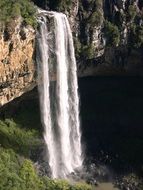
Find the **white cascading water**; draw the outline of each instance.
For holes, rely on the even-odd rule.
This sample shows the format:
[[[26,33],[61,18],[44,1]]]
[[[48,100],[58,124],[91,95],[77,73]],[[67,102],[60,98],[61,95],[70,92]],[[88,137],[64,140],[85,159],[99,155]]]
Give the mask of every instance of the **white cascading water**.
[[[41,108],[42,123],[43,123],[45,130],[44,136],[48,151],[49,164],[51,169],[51,174],[53,178],[65,178],[76,169],[81,167],[83,160],[82,156],[81,137],[79,115],[79,108],[78,87],[76,69],[76,62],[74,52],[74,48],[72,35],[70,27],[68,20],[65,15],[61,13],[41,11],[41,16],[39,20],[40,27],[38,37],[38,46],[39,52],[37,56],[39,83],[40,102]],[[54,85],[54,95],[51,91],[52,86],[49,81],[49,66],[50,54],[49,45],[47,24],[46,20],[48,15],[54,19],[54,36],[52,40],[54,40],[55,48],[52,52],[55,52],[56,61],[51,64],[56,64],[56,85]]]
[[[52,176],[56,176],[58,172],[57,169],[58,169],[56,157],[56,149],[54,137],[54,132],[52,126],[51,110],[50,105],[50,97],[49,88],[50,84],[49,77],[49,63],[48,65],[49,57],[49,50],[47,42],[48,34],[48,32],[46,24],[46,18],[42,16],[42,20],[39,20],[40,27],[39,31],[39,35],[37,39],[38,41],[38,49],[36,59],[38,67],[38,86],[40,98],[41,117],[43,126],[44,126],[45,131],[44,134],[44,138],[48,149],[49,159],[49,164],[52,171]]]

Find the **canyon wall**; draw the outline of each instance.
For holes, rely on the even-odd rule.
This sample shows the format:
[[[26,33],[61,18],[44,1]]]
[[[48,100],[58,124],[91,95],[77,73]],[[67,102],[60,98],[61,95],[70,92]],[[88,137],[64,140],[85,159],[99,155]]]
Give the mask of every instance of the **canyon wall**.
[[[37,0],[33,0],[36,5],[44,9],[62,12],[66,14],[70,22],[73,33],[78,69],[78,73],[79,77],[93,75],[91,76],[102,75],[134,75],[143,76],[143,66],[142,62],[143,56],[142,52],[143,50],[143,4],[141,0],[98,0],[65,0],[57,1],[47,0],[42,1]],[[22,24],[21,19],[17,19],[12,21],[10,25],[1,31],[0,36],[0,106],[1,106],[36,86],[36,75],[35,52],[35,45],[36,29],[34,29],[30,26]]]
[[[68,16],[71,26],[73,33],[75,45],[77,61],[78,65],[78,76],[97,75],[137,75],[142,76],[142,72],[143,66],[142,62],[143,33],[143,4],[141,0],[59,0],[55,0],[54,2],[51,0],[43,0],[42,2],[38,0],[33,0],[35,4],[44,9],[57,11],[64,12]]]

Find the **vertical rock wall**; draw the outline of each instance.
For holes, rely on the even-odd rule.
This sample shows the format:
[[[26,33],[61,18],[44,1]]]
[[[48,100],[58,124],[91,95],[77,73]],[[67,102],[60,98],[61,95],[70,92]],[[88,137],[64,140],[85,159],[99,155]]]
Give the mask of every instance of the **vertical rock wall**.
[[[35,31],[31,28],[33,27],[27,27],[21,26],[21,22],[20,19],[18,20],[14,20],[9,27],[6,28],[1,32],[0,37],[0,106],[1,106],[15,98],[19,96],[25,92],[31,89],[35,84],[35,80],[34,76],[35,70],[35,66],[33,61],[34,47],[35,35]]]

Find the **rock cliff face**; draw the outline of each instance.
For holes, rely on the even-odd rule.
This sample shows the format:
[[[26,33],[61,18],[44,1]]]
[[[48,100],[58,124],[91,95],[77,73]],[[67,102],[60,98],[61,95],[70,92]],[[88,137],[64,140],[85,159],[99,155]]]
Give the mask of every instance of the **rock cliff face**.
[[[66,0],[45,0],[41,1],[37,0],[33,0],[35,4],[44,9],[63,12],[68,16],[73,33],[75,45],[78,68],[78,76],[97,75],[136,75],[143,76],[143,66],[142,61],[143,57],[142,53],[143,47],[143,4],[141,0],[70,0],[72,1]],[[36,85],[35,78],[35,67],[34,63],[35,57],[34,53],[35,45],[35,36],[36,31],[30,27],[21,26],[20,21],[15,20],[13,23],[0,34],[0,106],[19,96]]]
[[[60,11],[65,13],[68,17],[70,22],[73,33],[74,38],[79,71],[79,76],[94,75],[142,75],[141,71],[143,68],[142,60],[143,34],[143,4],[141,0],[70,0],[55,0],[54,2],[51,0],[46,0],[42,1],[37,0],[33,0],[37,5],[48,10]]]
[[[20,19],[12,22],[11,26],[10,26],[3,31],[0,36],[0,107],[15,98],[21,95],[32,88],[35,84],[34,74],[35,69],[32,57],[33,57],[34,53],[34,51],[35,31],[30,27],[25,27],[21,26],[21,22]]]
[[[77,4],[77,12],[70,13],[72,20],[71,26],[77,26],[73,28],[75,39],[75,44],[77,56],[79,72],[79,76],[94,75],[139,75],[143,75],[142,53],[143,41],[143,5],[142,1],[136,0],[115,0],[91,1],[87,0],[81,1],[79,0]],[[71,10],[75,10],[72,7]],[[74,21],[73,16],[75,19]]]

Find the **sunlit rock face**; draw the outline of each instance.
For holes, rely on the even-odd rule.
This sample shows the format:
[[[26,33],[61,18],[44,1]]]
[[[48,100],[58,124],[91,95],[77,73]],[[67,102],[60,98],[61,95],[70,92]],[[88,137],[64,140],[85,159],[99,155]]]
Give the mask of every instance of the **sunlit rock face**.
[[[21,20],[20,18],[17,20],[13,20],[13,21],[9,27],[4,29],[5,30],[1,32],[0,37],[0,106],[1,106],[7,103],[13,99],[20,96],[21,95],[27,91],[33,88],[35,84],[34,74],[35,72],[35,68],[33,60],[34,48],[35,32],[30,26],[28,27],[21,26]]]

